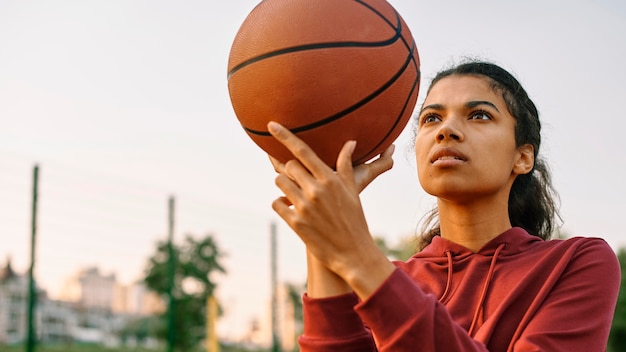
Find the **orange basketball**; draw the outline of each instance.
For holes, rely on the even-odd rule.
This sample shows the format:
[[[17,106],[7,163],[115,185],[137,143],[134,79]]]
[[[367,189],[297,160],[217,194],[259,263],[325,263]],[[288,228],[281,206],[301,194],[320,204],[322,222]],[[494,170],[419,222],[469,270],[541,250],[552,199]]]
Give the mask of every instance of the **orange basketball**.
[[[253,141],[267,153],[284,162],[292,158],[292,154],[269,134],[267,126],[268,121],[277,121],[308,143],[324,162],[333,168],[340,149],[347,140],[356,140],[357,144],[353,157],[353,164],[363,163],[380,154],[398,137],[410,119],[417,100],[420,81],[420,63],[417,49],[409,28],[396,10],[386,0],[263,0],[253,9],[242,24],[232,44],[228,64],[228,88],[233,109],[241,125]]]

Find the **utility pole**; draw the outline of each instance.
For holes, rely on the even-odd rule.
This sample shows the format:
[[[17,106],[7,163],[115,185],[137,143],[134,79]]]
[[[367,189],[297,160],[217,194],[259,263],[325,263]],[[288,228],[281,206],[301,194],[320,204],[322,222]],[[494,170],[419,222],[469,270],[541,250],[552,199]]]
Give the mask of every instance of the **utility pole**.
[[[175,256],[173,244],[174,228],[174,197],[170,196],[168,203],[168,278],[168,296],[169,300],[168,311],[167,338],[167,352],[174,352],[175,336],[175,318],[174,314],[175,310],[175,304],[173,291],[175,282]]]
[[[280,347],[278,329],[278,308],[277,285],[277,247],[276,240],[277,234],[275,222],[272,221],[270,231],[271,263],[271,307],[272,315],[271,319],[272,323],[272,352],[280,352]]]
[[[31,241],[30,245],[31,259],[29,273],[28,307],[27,308],[27,337],[26,352],[34,352],[36,343],[36,331],[35,327],[34,316],[36,301],[36,290],[34,278],[35,252],[36,245],[37,215],[38,187],[38,179],[39,169],[38,165],[35,165],[33,171],[33,187],[32,198]]]

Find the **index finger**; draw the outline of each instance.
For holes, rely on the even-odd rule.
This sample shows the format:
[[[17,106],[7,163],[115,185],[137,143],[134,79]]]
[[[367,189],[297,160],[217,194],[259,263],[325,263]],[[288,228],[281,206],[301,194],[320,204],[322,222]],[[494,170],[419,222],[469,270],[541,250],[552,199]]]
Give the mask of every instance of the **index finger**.
[[[303,165],[315,176],[321,176],[328,172],[330,169],[307,144],[286,128],[278,123],[271,120],[268,124],[268,130],[270,134],[285,146],[300,162]]]

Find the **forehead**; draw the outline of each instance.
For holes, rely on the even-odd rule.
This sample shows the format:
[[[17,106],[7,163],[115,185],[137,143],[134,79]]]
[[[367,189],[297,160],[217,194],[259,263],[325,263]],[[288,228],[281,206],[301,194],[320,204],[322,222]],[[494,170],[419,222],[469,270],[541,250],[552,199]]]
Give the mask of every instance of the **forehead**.
[[[498,107],[506,107],[504,99],[501,93],[497,90],[493,88],[491,80],[489,78],[477,75],[451,75],[436,82],[431,88],[425,100],[425,105],[435,103],[449,105],[447,104],[462,103],[469,101],[488,100]]]

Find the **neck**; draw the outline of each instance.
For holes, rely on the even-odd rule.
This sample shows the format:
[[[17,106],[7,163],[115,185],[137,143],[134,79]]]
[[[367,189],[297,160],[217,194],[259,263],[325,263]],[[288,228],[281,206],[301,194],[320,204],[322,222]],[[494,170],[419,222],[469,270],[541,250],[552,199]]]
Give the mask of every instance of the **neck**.
[[[502,233],[511,228],[511,225],[508,214],[508,208],[492,202],[476,202],[472,204],[465,205],[461,205],[439,199],[438,204],[441,233],[441,237],[465,247],[475,252],[479,251],[483,246]]]

